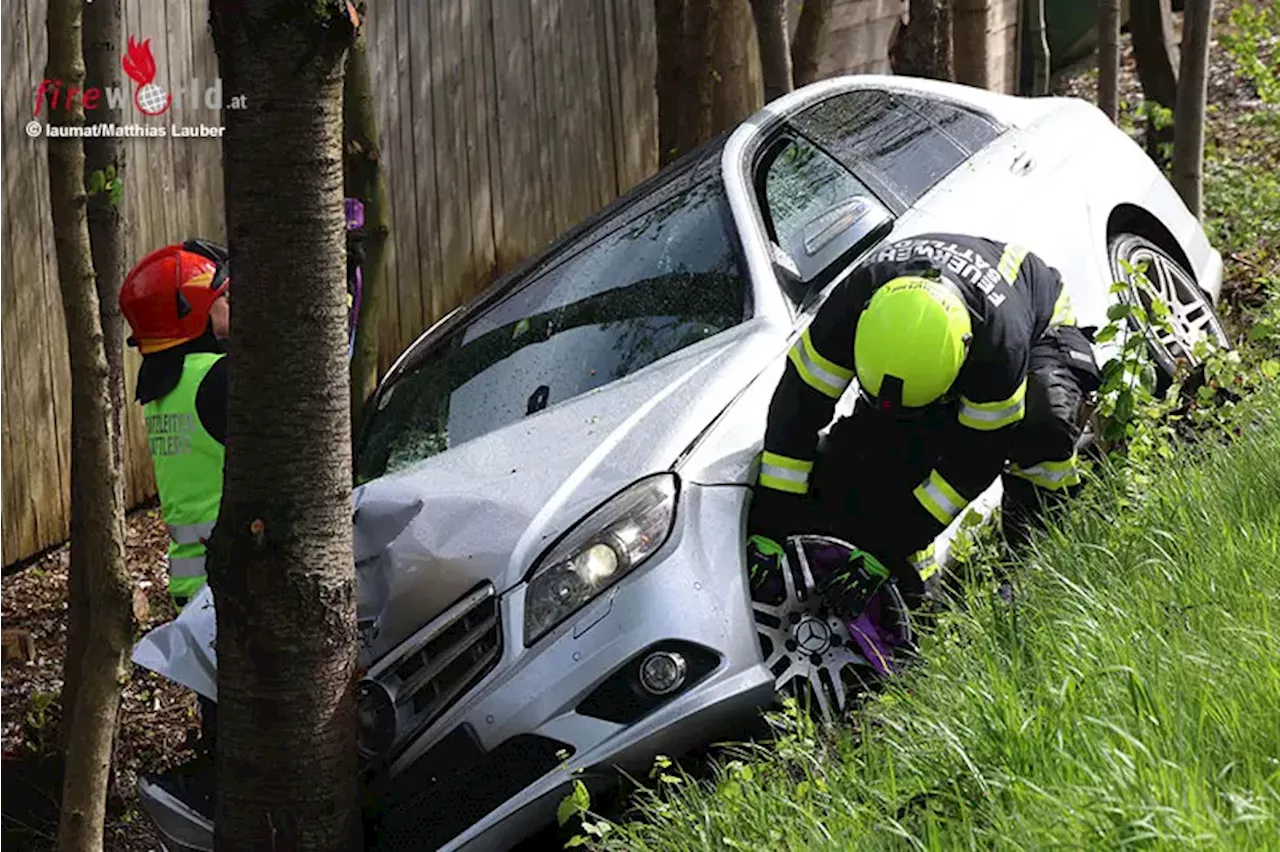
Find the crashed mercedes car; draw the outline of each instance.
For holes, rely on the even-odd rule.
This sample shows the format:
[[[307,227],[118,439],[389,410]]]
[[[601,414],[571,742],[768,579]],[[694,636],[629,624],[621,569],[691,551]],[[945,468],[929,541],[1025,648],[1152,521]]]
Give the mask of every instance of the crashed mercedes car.
[[[823,620],[802,548],[792,555],[784,601],[753,602],[744,569],[744,528],[770,399],[790,349],[832,287],[881,242],[927,231],[958,231],[1028,245],[1063,274],[1081,326],[1103,327],[1114,300],[1163,301],[1171,308],[1168,328],[1143,329],[1162,368],[1193,359],[1197,339],[1225,340],[1212,307],[1221,286],[1222,260],[1173,190],[1143,152],[1088,102],[1058,98],[1022,99],[954,85],[895,77],[857,76],[822,81],[788,95],[636,188],[426,332],[401,356],[380,384],[357,444],[354,524],[361,644],[360,749],[380,817],[375,847],[504,849],[549,822],[575,776],[591,782],[740,730],[797,679],[808,682],[828,713],[849,701],[847,682],[871,664],[840,622]],[[216,700],[213,601],[207,589],[174,621],[141,640],[134,661]],[[210,798],[187,795],[181,769],[139,782],[143,805],[169,849],[212,849]],[[982,513],[999,503],[999,480],[972,507]],[[959,520],[937,542],[942,562]]]

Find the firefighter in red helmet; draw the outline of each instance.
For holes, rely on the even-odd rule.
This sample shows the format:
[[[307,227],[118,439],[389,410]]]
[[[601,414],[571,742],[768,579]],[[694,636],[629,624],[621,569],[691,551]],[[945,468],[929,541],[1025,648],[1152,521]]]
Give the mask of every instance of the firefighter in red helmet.
[[[128,342],[142,353],[135,398],[143,405],[148,441],[165,522],[171,539],[168,554],[169,592],[180,610],[205,584],[205,543],[218,516],[221,499],[226,422],[227,378],[224,344],[229,332],[229,264],[226,249],[201,239],[154,250],[135,265],[124,280],[119,299],[122,312],[132,331]]]

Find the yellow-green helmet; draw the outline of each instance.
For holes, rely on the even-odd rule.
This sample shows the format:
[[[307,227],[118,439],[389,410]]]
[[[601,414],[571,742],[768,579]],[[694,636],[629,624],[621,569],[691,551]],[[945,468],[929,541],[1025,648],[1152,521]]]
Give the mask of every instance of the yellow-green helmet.
[[[917,276],[903,276],[890,281],[875,292],[857,323],[854,346],[855,371],[862,391],[878,409],[892,413],[901,408],[920,408],[930,405],[944,395],[955,381],[965,360],[972,329],[970,317],[964,302],[952,288],[940,281]]]

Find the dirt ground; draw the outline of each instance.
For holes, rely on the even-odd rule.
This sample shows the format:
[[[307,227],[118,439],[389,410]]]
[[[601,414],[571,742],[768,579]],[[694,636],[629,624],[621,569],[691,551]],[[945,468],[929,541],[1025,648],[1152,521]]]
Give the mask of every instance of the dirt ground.
[[[0,592],[0,613],[6,633],[15,628],[30,632],[34,654],[29,662],[5,660],[3,667],[2,841],[5,849],[49,850],[55,847],[59,782],[52,769],[52,739],[56,730],[65,636],[67,553],[65,547],[50,552],[18,572],[4,577]],[[135,667],[125,689],[116,752],[116,771],[107,818],[106,848],[115,852],[157,851],[160,847],[137,806],[134,784],[138,773],[162,770],[191,756],[189,744],[198,732],[198,712],[191,694]],[[150,607],[139,634],[172,618],[173,610],[165,589],[164,555],[167,539],[157,507],[136,510],[128,519],[128,559],[135,586],[145,594]],[[1220,119],[1256,108],[1257,101],[1251,85],[1234,75],[1223,52],[1215,49],[1209,96]],[[1085,66],[1055,82],[1054,92],[1094,100],[1096,71]],[[1142,97],[1126,35],[1124,39],[1121,99],[1133,104]],[[1227,257],[1228,276],[1241,268]],[[1220,19],[1235,3],[1220,4]]]
[[[68,552],[65,547],[49,552],[19,572],[4,578],[0,591],[0,612],[6,632],[16,629],[30,632],[35,657],[25,662],[6,659],[3,668],[3,844],[5,849],[51,850],[57,830],[57,800],[60,784],[51,755],[58,725],[57,698],[62,685],[62,664],[66,635],[66,593]],[[107,820],[106,848],[123,852],[160,850],[137,806],[134,784],[138,772],[165,768],[190,756],[183,743],[198,733],[199,719],[192,693],[135,667],[125,687],[116,746],[116,771]],[[165,554],[168,539],[158,508],[145,508],[130,514],[127,524],[127,558],[135,587],[145,594],[149,611],[140,626],[140,634],[171,619],[175,613],[166,591]]]

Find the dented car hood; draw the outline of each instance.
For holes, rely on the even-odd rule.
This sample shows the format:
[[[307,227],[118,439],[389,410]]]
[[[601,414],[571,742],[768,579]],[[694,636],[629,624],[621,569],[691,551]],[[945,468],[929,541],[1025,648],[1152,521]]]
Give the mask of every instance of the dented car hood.
[[[378,659],[479,583],[491,582],[499,594],[520,583],[549,547],[592,509],[639,478],[669,468],[778,352],[783,340],[759,321],[751,321],[672,355],[631,376],[552,407],[357,488],[354,493],[354,547],[357,573],[362,664]],[[135,650],[134,661],[211,697],[215,664],[212,646],[193,651],[189,644],[211,646],[213,610],[207,588],[174,621],[147,634]]]

